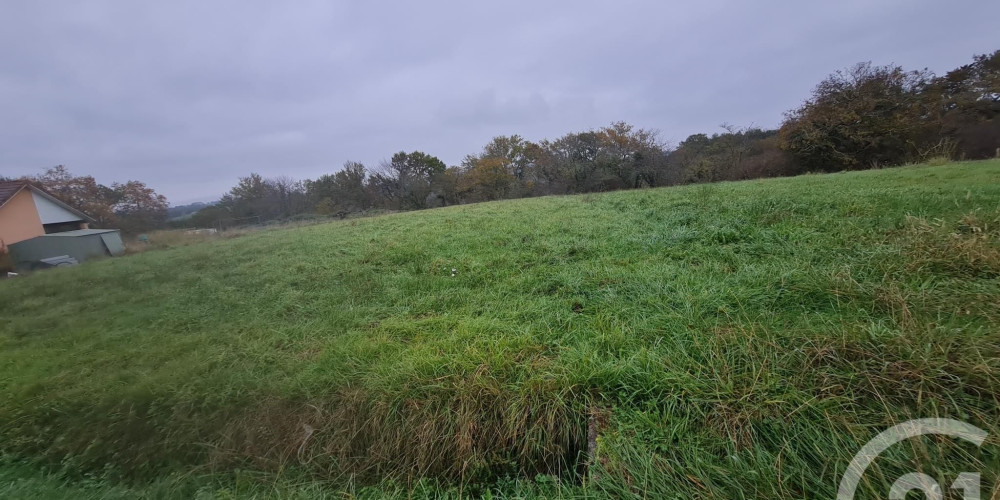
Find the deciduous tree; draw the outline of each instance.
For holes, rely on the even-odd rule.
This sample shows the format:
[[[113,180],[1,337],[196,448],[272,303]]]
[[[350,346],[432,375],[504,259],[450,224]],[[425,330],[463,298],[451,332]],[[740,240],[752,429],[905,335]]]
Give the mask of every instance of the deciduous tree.
[[[795,155],[804,167],[811,170],[830,171],[868,168],[902,163],[916,156],[918,150],[926,140],[928,123],[924,118],[929,114],[921,94],[933,76],[929,71],[905,71],[899,66],[875,66],[870,63],[862,63],[830,75],[815,88],[810,99],[797,109],[788,113],[781,130],[783,147]]]
[[[343,169],[333,174],[326,174],[313,181],[306,181],[306,190],[309,198],[316,206],[319,213],[355,212],[371,208],[371,198],[369,190],[366,185],[367,175],[365,166],[357,162],[349,161],[344,164]]]
[[[128,181],[124,183],[115,183],[111,185],[114,195],[113,209],[119,228],[128,233],[137,233],[161,227],[166,223],[168,203],[167,199],[139,181]]]

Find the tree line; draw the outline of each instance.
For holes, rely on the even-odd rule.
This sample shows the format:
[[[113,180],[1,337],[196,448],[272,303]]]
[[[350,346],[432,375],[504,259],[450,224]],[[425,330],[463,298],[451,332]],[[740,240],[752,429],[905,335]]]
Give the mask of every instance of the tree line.
[[[373,210],[412,210],[512,198],[594,192],[872,168],[920,162],[934,158],[981,159],[1000,155],[1000,51],[974,57],[972,61],[939,77],[926,70],[908,71],[899,66],[862,63],[832,74],[818,84],[804,104],[786,113],[779,129],[723,124],[718,133],[692,135],[671,148],[656,132],[618,121],[600,129],[569,133],[554,140],[530,141],[519,135],[493,137],[482,149],[452,166],[423,151],[400,152],[372,167],[350,160],[339,171],[302,182],[285,176],[266,178],[254,172],[242,178],[222,199],[175,224],[186,227],[286,219],[306,214],[345,215]],[[37,179],[57,195],[67,194],[85,211],[95,204],[98,215],[147,227],[163,226],[166,216],[165,200],[141,184],[112,185],[115,196],[98,188],[66,189],[65,170],[58,167]],[[96,201],[86,198],[97,193]]]
[[[282,177],[267,180],[256,173],[244,178],[215,206],[200,212],[203,223],[218,217],[282,218],[305,212],[342,215],[374,209],[411,210],[503,199],[793,175],[804,173],[874,168],[926,161],[933,158],[976,159],[1000,156],[1000,51],[974,57],[972,62],[939,77],[926,70],[908,71],[899,66],[864,63],[833,73],[817,85],[803,105],[786,113],[780,128],[771,130],[723,124],[719,133],[691,135],[672,149],[655,132],[620,122],[595,130],[570,133],[557,139],[532,142],[518,135],[493,137],[479,152],[466,156],[459,165],[448,166],[438,158],[420,151],[399,152],[372,168],[351,160],[338,172],[301,182]]]

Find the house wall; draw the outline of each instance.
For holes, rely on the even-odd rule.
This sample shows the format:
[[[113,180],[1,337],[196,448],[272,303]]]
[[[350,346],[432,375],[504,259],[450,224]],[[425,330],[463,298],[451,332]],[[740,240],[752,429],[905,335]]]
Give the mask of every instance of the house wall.
[[[0,240],[7,245],[45,234],[45,232],[30,189],[23,189],[0,208]]]

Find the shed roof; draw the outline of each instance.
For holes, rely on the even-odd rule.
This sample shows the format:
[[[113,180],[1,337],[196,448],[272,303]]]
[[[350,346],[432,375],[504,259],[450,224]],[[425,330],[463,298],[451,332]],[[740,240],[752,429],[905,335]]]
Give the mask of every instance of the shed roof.
[[[75,237],[114,232],[120,232],[116,229],[79,229],[81,230],[76,230],[46,234],[45,237]]]

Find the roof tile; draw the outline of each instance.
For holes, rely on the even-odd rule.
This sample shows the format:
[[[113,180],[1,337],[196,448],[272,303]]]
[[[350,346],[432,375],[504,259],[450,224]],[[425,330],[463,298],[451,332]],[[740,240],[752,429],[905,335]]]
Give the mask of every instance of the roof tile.
[[[26,181],[0,181],[0,206],[3,205],[19,191],[28,184]]]

